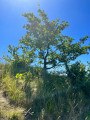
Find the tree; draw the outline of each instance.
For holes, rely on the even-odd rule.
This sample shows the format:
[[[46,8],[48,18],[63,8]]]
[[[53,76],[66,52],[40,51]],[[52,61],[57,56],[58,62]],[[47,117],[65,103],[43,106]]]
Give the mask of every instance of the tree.
[[[65,29],[65,28],[69,26],[68,22],[66,21],[61,21],[61,24],[59,19],[58,19],[50,21],[47,15],[44,11],[40,9],[40,5],[38,9],[39,17],[35,16],[34,13],[28,12],[29,13],[24,13],[23,16],[27,18],[28,22],[27,24],[22,27],[26,28],[26,32],[25,36],[20,39],[19,42],[19,47],[13,48],[13,50],[11,46],[9,46],[9,51],[13,57],[14,61],[15,60],[23,59],[26,63],[30,64],[31,63],[37,58],[39,64],[43,64],[43,67],[45,70],[53,68],[56,66],[58,66],[62,64],[60,63],[64,63],[64,64],[66,68],[68,74],[69,70],[68,64],[71,60],[75,60],[80,55],[88,53],[88,49],[90,49],[90,45],[86,46],[84,44],[88,37],[88,36],[83,37],[85,38],[80,39],[80,41],[76,43],[73,43],[73,41],[74,39],[68,36],[64,35],[61,34],[61,31]],[[22,48],[22,53],[21,57],[17,54],[17,50],[20,48]]]
[[[21,45],[22,50],[23,48],[23,53],[28,53],[28,56],[31,52],[32,53],[38,58],[38,61],[39,63],[44,65],[44,70],[49,69],[54,67],[60,65],[61,62],[63,62],[68,72],[68,64],[71,60],[75,60],[76,58],[82,54],[86,54],[88,50],[89,48],[90,50],[90,46],[83,46],[82,48],[82,43],[83,45],[86,39],[87,41],[88,36],[83,37],[85,38],[80,39],[80,41],[74,44],[72,43],[74,39],[70,37],[62,35],[61,32],[63,30],[70,25],[68,23],[67,21],[61,21],[61,23],[59,23],[59,19],[53,20],[54,21],[49,21],[49,19],[43,9],[42,11],[39,6],[38,13],[39,13],[39,17],[35,16],[34,13],[28,12],[29,13],[24,13],[23,16],[27,18],[28,22],[29,23],[23,26],[27,30],[26,33],[25,37],[21,37],[23,38],[19,40]]]
[[[35,13],[28,12],[30,13],[24,13],[23,16],[27,18],[28,22],[28,24],[26,25],[24,25],[24,29],[25,27],[27,31],[25,37],[22,37],[22,39],[20,39],[20,42],[22,45],[23,52],[27,53],[27,52],[29,53],[34,52],[37,56],[38,59],[39,57],[39,63],[44,64],[44,69],[49,69],[54,67],[55,66],[56,66],[58,54],[57,55],[57,50],[56,46],[59,44],[59,40],[61,33],[61,31],[65,29],[65,27],[69,26],[68,23],[69,22],[61,21],[61,24],[59,24],[59,19],[54,20],[50,22],[48,16],[47,18],[47,14],[44,11],[40,9],[40,6],[38,10],[39,16],[40,17],[37,17],[33,14]],[[51,65],[50,67],[47,65]]]

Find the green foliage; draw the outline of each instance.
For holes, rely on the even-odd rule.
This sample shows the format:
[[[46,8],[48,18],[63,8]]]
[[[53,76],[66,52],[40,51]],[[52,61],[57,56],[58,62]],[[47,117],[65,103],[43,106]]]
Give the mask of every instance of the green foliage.
[[[16,60],[19,60],[19,56],[18,49],[20,48],[13,46],[13,48],[10,44],[8,47],[8,52],[10,53],[10,57],[8,54],[7,57],[3,56],[4,59],[9,62]]]
[[[28,67],[24,60],[20,60],[16,61],[16,60],[12,62],[11,63],[11,74],[16,75],[18,73],[23,73],[27,71],[28,71]]]
[[[23,53],[28,54],[25,56],[29,57],[28,56],[32,58],[34,61],[34,57],[38,58],[38,63],[43,65],[44,69],[49,69],[59,65],[63,62],[66,67],[66,62],[68,63],[72,60],[74,60],[79,56],[83,54],[88,54],[88,50],[90,50],[90,46],[89,45],[85,46],[84,44],[86,40],[87,42],[88,36],[86,36],[80,39],[80,41],[76,43],[73,43],[73,41],[74,39],[65,35],[62,35],[61,33],[65,28],[69,26],[68,22],[66,21],[61,21],[61,24],[59,19],[58,19],[51,21],[49,21],[49,19],[47,15],[44,10],[41,10],[39,6],[38,13],[39,13],[39,17],[35,16],[34,13],[28,12],[29,13],[24,13],[23,16],[27,18],[28,24],[27,24],[22,27],[26,28],[27,31],[25,37],[21,37],[23,38],[19,40],[21,42],[19,43],[22,49]]]
[[[59,38],[61,34],[61,31],[66,27],[68,27],[68,22],[63,21],[62,20],[60,25],[59,23],[59,19],[53,20],[54,21],[49,21],[49,18],[48,18],[46,13],[42,10],[41,11],[40,6],[38,10],[39,16],[40,17],[35,16],[34,13],[28,12],[30,13],[24,13],[23,16],[27,18],[28,22],[28,24],[23,26],[25,27],[23,28],[26,28],[27,32],[24,38],[23,36],[21,40],[20,38],[21,49],[22,48],[24,53],[28,54],[29,52],[30,56],[31,57],[32,57],[31,52],[33,55],[37,55],[35,56],[40,59],[39,62],[44,65],[45,70],[47,65],[52,65],[53,67],[56,61],[57,55],[55,52],[56,50],[56,45],[59,44]],[[54,47],[54,51],[53,49]],[[43,61],[44,59],[44,63]]]
[[[3,88],[4,93],[9,99],[12,103],[16,103],[18,105],[23,105],[26,109],[30,109],[28,110],[25,119],[37,120],[35,119],[42,120],[42,119],[49,120],[51,119],[56,120],[70,120],[74,118],[77,120],[81,119],[84,114],[85,111],[86,114],[88,110],[86,108],[90,105],[89,101],[90,97],[90,74],[89,72],[90,70],[86,71],[85,69],[85,65],[79,62],[77,62],[69,67],[69,63],[73,60],[75,60],[78,56],[89,53],[90,47],[88,44],[87,47],[84,43],[88,40],[88,36],[81,38],[79,42],[75,43],[74,44],[74,39],[68,36],[64,35],[61,34],[62,30],[69,26],[67,21],[59,21],[59,19],[54,20],[50,21],[46,13],[42,9],[41,11],[40,6],[38,10],[39,16],[39,17],[30,12],[26,13],[22,15],[27,18],[28,24],[24,25],[23,27],[27,29],[25,36],[20,39],[19,42],[18,47],[13,46],[9,45],[8,50],[11,56],[4,57],[4,59],[8,61],[9,63],[10,64],[0,65],[0,69],[2,68],[3,72],[1,72],[1,78],[0,82],[2,83],[1,85]],[[66,69],[66,75],[68,76],[62,76],[55,74],[57,73],[51,74],[46,71],[46,70],[52,68],[56,66],[62,65],[63,62]],[[11,120],[15,119],[18,120],[18,116],[16,113],[10,116],[9,119]],[[38,60],[38,64],[36,66],[38,67],[31,67],[31,63],[33,63],[36,59]],[[41,64],[42,66],[43,64],[43,68],[37,66]],[[21,50],[21,54],[20,55],[19,50]]]
[[[58,54],[60,55],[59,60],[60,62],[64,62],[65,64],[66,61],[69,62],[72,60],[74,60],[79,56],[83,54],[87,54],[86,53],[88,54],[88,51],[86,50],[90,49],[90,46],[86,46],[84,45],[83,47],[84,42],[83,43],[80,38],[80,41],[76,43],[72,43],[74,39],[70,37],[66,36],[61,36],[60,41],[62,43],[57,46],[59,50],[60,53]],[[83,38],[82,37],[83,41],[85,41],[88,39],[88,36],[87,36]]]
[[[76,59],[78,56],[89,53],[90,47],[89,45],[85,45],[85,41],[89,40],[88,39],[88,36],[86,36],[80,39],[79,42],[73,43],[74,39],[66,35],[61,34],[62,30],[63,30],[70,25],[68,23],[67,21],[61,21],[58,19],[50,21],[47,15],[44,10],[41,10],[39,5],[38,11],[39,17],[37,17],[34,13],[28,12],[29,13],[24,13],[23,16],[27,18],[28,23],[22,27],[26,28],[26,32],[25,36],[20,39],[17,47],[9,45],[8,50],[11,56],[6,56],[8,57],[3,56],[4,59],[11,63],[12,67],[11,68],[11,72],[12,70],[14,75],[15,75],[19,72],[20,73],[27,72],[23,70],[27,69],[24,67],[28,66],[29,67],[33,62],[34,64],[35,60],[38,60],[37,66],[41,64],[45,70],[48,69],[55,68],[53,67],[58,66],[64,63],[67,72],[68,74],[68,65],[71,61]],[[21,50],[21,54],[20,55],[19,50]]]
[[[79,62],[75,62],[77,63],[73,64],[69,70],[69,72],[68,76],[70,79],[71,86],[79,91],[80,91],[80,89],[83,91],[86,97],[90,97],[90,77],[88,73],[87,75],[88,70],[86,73],[85,66],[85,65]]]
[[[9,74],[5,75],[6,77],[2,79],[2,84],[4,92],[4,94],[6,94],[11,102],[20,105],[22,105],[27,109],[31,108],[30,113],[31,114],[27,113],[27,115],[25,119],[30,119],[34,120],[38,118],[39,120],[44,119],[48,119],[46,120],[53,119],[63,119],[61,120],[68,119],[72,119],[73,117],[77,119],[81,119],[84,114],[83,111],[84,113],[84,108],[86,111],[85,112],[89,112],[86,109],[89,105],[89,98],[88,96],[86,100],[85,94],[85,90],[82,88],[84,87],[82,83],[82,82],[87,81],[89,77],[87,76],[84,65],[78,62],[76,62],[76,63],[72,65],[70,69],[71,73],[69,77],[67,76],[60,76],[54,73],[55,74],[51,74],[42,69],[38,68],[30,68],[28,72],[22,73],[17,73],[16,76],[11,77]],[[9,118],[12,119],[14,117],[18,118],[16,114]],[[77,90],[72,88],[75,87],[77,88]],[[76,78],[74,78],[74,73],[76,76]],[[88,83],[88,87],[89,89],[89,85]],[[82,75],[83,77],[83,78],[81,77]],[[71,78],[71,82],[70,80]],[[74,79],[74,83],[73,81]]]
[[[74,86],[79,87],[81,86],[82,87],[84,83],[85,85],[86,80],[85,79],[86,76],[85,65],[80,63],[81,62],[76,62],[75,64],[71,65],[71,68],[70,68],[68,77],[72,80],[71,81],[72,86],[76,87]]]

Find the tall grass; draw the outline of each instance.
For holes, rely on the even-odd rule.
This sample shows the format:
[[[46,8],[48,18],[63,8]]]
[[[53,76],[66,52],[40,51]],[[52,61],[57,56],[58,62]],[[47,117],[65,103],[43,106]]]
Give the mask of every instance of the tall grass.
[[[84,112],[87,113],[87,107],[90,106],[89,102],[89,97],[86,97],[86,91],[88,95],[89,93],[89,86],[90,86],[89,82],[88,82],[83,85],[78,86],[78,81],[81,85],[81,81],[80,80],[84,81],[88,81],[90,77],[89,73],[87,77],[85,74],[87,73],[84,71],[80,71],[85,73],[83,78],[81,78],[82,75],[79,70],[79,68],[77,72],[73,70],[74,75],[75,73],[79,77],[74,79],[73,73],[72,76],[71,77],[65,76],[61,76],[54,73],[55,74],[51,74],[42,70],[41,68],[39,71],[39,68],[31,68],[26,72],[22,73],[18,73],[14,75],[9,72],[3,72],[4,75],[3,76],[1,82],[1,86],[3,87],[4,95],[5,95],[9,98],[10,102],[16,105],[22,106],[25,107],[26,110],[30,109],[29,112],[27,112],[25,119],[26,120],[30,120],[28,119],[34,120],[38,119],[39,120],[44,120],[42,119],[49,120],[51,119],[56,120],[69,120],[75,118],[75,120],[82,119],[87,117],[87,114],[84,115]],[[75,86],[71,83],[75,82]],[[85,108],[86,110],[86,111],[84,110]]]
[[[1,86],[2,85],[4,93],[4,95],[8,97],[11,103],[20,104],[22,104],[24,100],[25,96],[25,94],[23,90],[22,91],[23,82],[22,85],[20,81],[20,83],[17,81],[18,80],[13,77],[9,75],[11,74],[7,73],[6,78],[5,76],[2,80]]]

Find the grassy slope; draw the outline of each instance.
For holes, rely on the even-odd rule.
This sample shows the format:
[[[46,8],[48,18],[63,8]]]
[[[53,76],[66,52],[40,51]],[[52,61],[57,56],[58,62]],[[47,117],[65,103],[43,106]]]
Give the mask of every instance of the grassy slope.
[[[8,99],[7,99],[3,96],[3,92],[0,88],[0,120],[6,120],[10,119],[14,120],[15,117],[17,120],[19,119],[23,120],[24,118],[23,114],[24,110],[23,108],[12,106],[14,105],[10,105]]]

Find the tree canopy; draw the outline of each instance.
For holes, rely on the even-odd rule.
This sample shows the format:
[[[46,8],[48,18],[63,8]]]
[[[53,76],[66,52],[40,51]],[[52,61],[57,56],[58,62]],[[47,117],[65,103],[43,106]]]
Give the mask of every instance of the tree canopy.
[[[39,15],[40,16],[36,16],[33,12],[24,13],[23,16],[27,18],[28,23],[22,27],[25,28],[26,28],[26,32],[25,36],[22,37],[19,41],[19,47],[13,48],[9,45],[9,51],[12,55],[14,59],[20,59],[20,57],[17,53],[17,51],[20,47],[22,50],[22,52],[21,59],[25,60],[29,64],[33,62],[35,58],[38,58],[38,63],[43,65],[44,70],[54,68],[55,66],[59,66],[63,62],[68,72],[68,64],[71,60],[75,60],[80,55],[88,53],[88,48],[90,51],[90,47],[88,44],[87,46],[84,44],[87,39],[88,41],[88,36],[84,36],[86,37],[80,39],[79,42],[73,43],[74,39],[68,36],[64,35],[61,33],[65,28],[69,26],[68,22],[66,21],[61,21],[58,19],[50,21],[47,15],[44,10],[41,10],[39,5],[38,11]]]

